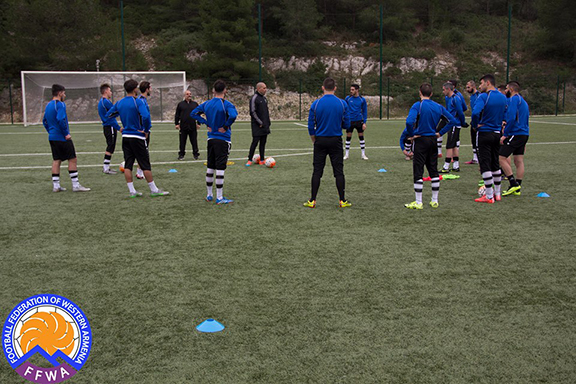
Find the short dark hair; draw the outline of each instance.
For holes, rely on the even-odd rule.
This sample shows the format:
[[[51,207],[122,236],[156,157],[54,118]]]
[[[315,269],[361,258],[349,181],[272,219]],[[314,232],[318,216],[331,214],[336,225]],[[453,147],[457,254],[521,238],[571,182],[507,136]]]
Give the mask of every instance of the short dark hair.
[[[504,90],[506,89],[506,85],[502,84],[500,85],[498,85],[497,88],[499,90]]]
[[[143,93],[147,91],[151,86],[150,82],[146,81],[142,81],[139,86],[140,92]]]
[[[220,80],[216,80],[213,85],[214,92],[220,94],[224,92],[226,88],[226,84],[223,80],[219,79]]]
[[[443,84],[443,88],[449,89],[449,90],[453,91],[455,89],[455,85],[450,81],[447,82]]]
[[[65,87],[61,85],[57,84],[53,84],[51,90],[53,98],[54,97],[58,96],[59,93],[63,91],[65,91]]]
[[[331,91],[335,90],[336,86],[335,80],[331,78],[326,78],[323,83],[324,90]]]
[[[450,83],[454,86],[455,89],[457,87],[458,81],[453,79],[446,81]]]
[[[357,89],[355,90],[359,90],[360,86],[357,84],[352,84],[351,87]]]
[[[511,81],[508,83],[508,87],[515,92],[518,93],[521,91],[521,87],[519,83],[520,82],[515,81]]]
[[[102,94],[104,93],[106,89],[110,89],[111,88],[109,84],[105,83],[100,86],[100,93]]]
[[[486,74],[479,80],[482,81],[489,82],[490,84],[494,86],[496,83],[496,81],[494,75],[490,74]]]
[[[132,79],[128,79],[124,84],[124,88],[127,93],[131,93],[132,92],[137,88],[138,88],[138,82]]]
[[[420,91],[423,97],[430,97],[432,94],[432,88],[431,84],[427,83],[423,83],[420,87]]]

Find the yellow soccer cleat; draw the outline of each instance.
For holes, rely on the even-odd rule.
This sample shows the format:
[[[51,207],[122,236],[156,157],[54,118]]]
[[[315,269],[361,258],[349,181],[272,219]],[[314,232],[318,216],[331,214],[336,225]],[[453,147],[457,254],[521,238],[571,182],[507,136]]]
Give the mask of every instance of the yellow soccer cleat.
[[[345,201],[340,201],[339,203],[339,207],[341,208],[350,207],[353,205],[347,200]]]
[[[507,190],[502,193],[502,196],[506,196],[513,195],[519,196],[521,193],[521,186],[518,185],[518,186],[511,187]]]
[[[316,206],[316,201],[314,200],[310,201],[308,201],[303,204],[306,207],[311,208],[315,208]]]
[[[418,203],[415,201],[412,202],[404,205],[406,208],[411,209],[421,210],[423,209],[423,205],[422,203]]]

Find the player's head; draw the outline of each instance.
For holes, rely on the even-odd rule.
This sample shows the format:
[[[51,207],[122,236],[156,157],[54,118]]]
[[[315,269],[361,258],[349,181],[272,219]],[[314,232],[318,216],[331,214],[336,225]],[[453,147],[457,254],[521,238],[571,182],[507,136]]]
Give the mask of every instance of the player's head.
[[[359,91],[360,87],[359,84],[352,84],[350,88],[350,95],[354,97],[358,96],[359,95]]]
[[[498,91],[504,94],[506,93],[506,85],[502,84],[497,86]]]
[[[186,90],[184,94],[184,98],[186,101],[190,101],[192,95],[190,90]]]
[[[457,87],[458,81],[454,79],[449,79],[451,80],[447,80],[447,82],[452,84],[454,86],[454,90]]]
[[[489,89],[493,89],[495,86],[496,82],[495,77],[491,74],[485,74],[480,80],[480,84],[479,88],[481,92],[485,92]]]
[[[506,92],[508,97],[510,97],[519,93],[520,93],[521,89],[521,88],[520,84],[516,81],[511,81],[507,84],[506,88]]]
[[[142,81],[139,85],[139,89],[142,95],[147,96],[149,96],[151,92],[151,86],[150,82],[146,81]]]
[[[471,80],[467,82],[466,87],[466,91],[471,94],[475,93],[476,91],[476,85],[475,81]]]
[[[112,94],[111,88],[109,84],[105,83],[100,86],[100,92],[103,97],[109,98]]]
[[[420,97],[423,98],[430,98],[432,95],[432,88],[431,84],[427,83],[423,83],[420,87],[419,89]]]
[[[267,87],[265,83],[263,82],[259,82],[258,84],[257,82],[256,88],[257,92],[261,94],[261,95],[265,95],[267,91]]]
[[[336,83],[334,79],[330,78],[326,78],[323,83],[322,88],[325,93],[329,93],[333,94],[335,92],[336,88]]]
[[[222,95],[226,93],[226,83],[222,80],[218,80],[214,83],[213,88],[214,94],[218,95]]]
[[[454,91],[454,86],[452,82],[447,82],[443,84],[443,94],[446,96],[450,97],[453,95]]]
[[[128,79],[124,84],[124,88],[126,92],[126,93],[130,94],[135,93],[135,92],[138,87],[138,82],[132,79]]]
[[[65,91],[65,87],[61,85],[57,84],[53,84],[51,89],[53,98],[57,98],[61,100],[59,101],[64,101],[66,97]]]

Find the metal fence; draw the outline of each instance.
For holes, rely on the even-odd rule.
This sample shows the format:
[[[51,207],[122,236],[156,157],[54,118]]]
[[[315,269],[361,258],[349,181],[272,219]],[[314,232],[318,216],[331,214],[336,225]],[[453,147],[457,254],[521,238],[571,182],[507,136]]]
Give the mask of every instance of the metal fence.
[[[413,72],[398,76],[390,76],[383,79],[382,93],[380,90],[378,74],[364,76],[360,80],[342,76],[333,76],[337,83],[337,96],[344,98],[349,94],[351,83],[360,82],[361,94],[367,99],[369,119],[386,119],[405,116],[413,103],[418,100],[418,90],[421,83],[426,82],[432,84],[434,92],[433,99],[443,105],[442,84],[449,79],[438,76],[429,76],[424,73]],[[576,77],[550,76],[531,76],[517,77],[512,74],[511,79],[519,82],[523,88],[522,93],[529,104],[532,115],[551,115],[576,114]],[[285,79],[264,79],[268,87],[267,97],[272,120],[306,120],[311,103],[321,95],[322,78],[313,79],[296,77]],[[0,80],[0,124],[22,124],[22,95],[20,79]],[[227,82],[229,90],[227,98],[235,104],[239,112],[239,119],[246,120],[250,119],[248,108],[249,99],[254,93],[258,79],[242,79]],[[188,89],[192,91],[193,97],[199,103],[212,97],[212,85],[215,79],[188,79]],[[465,90],[466,82],[471,79],[479,83],[478,78],[459,79],[458,88],[468,101],[468,94]],[[163,120],[170,116],[170,109],[176,107],[176,101],[173,106],[167,104],[168,112],[164,111]]]

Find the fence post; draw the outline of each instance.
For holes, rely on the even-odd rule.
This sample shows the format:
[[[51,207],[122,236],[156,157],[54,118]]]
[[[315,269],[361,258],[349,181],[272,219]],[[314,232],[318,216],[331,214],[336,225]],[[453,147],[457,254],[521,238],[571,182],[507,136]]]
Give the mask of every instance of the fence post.
[[[262,24],[261,9],[261,5],[262,4],[258,3],[258,29],[259,49],[259,81],[262,82]]]
[[[565,102],[566,86],[566,81],[564,81],[563,88],[563,100],[562,109],[562,113],[565,113]]]
[[[162,123],[163,119],[163,104],[162,93],[162,88],[160,88],[160,120]]]
[[[506,83],[510,82],[509,81],[510,58],[511,37],[511,26],[512,6],[512,2],[509,2],[508,13],[508,31],[507,50],[507,54],[506,75]]]
[[[10,102],[11,118],[11,123],[13,126],[14,122],[14,117],[13,112],[14,114],[13,107],[12,89],[12,87],[11,80],[8,81],[9,89],[9,98]]]
[[[346,96],[346,78],[344,78],[343,81],[343,100]]]
[[[556,102],[556,106],[555,115],[558,116],[559,102],[559,97],[560,79],[560,75],[558,75],[557,80],[557,87]]]
[[[390,96],[390,77],[388,77],[387,80],[387,120],[389,120],[389,114]]]
[[[302,118],[302,80],[300,77],[299,82],[299,119],[301,122]]]
[[[379,110],[379,118],[381,121],[382,117],[382,82],[383,60],[383,6],[381,3],[380,8],[380,62],[379,71],[380,69],[379,80],[379,101],[380,105]]]

